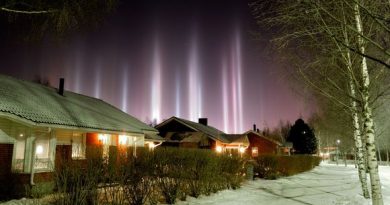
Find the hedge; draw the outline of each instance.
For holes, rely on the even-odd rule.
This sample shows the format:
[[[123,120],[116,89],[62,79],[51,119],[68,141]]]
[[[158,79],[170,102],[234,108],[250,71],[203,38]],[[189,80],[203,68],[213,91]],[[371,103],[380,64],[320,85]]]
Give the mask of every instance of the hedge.
[[[254,170],[256,175],[261,178],[271,179],[275,179],[281,176],[289,176],[297,174],[303,172],[308,171],[319,165],[321,158],[317,156],[307,155],[280,156],[278,155],[261,155],[255,158],[255,166]]]
[[[174,204],[177,199],[185,200],[187,196],[197,197],[201,195],[208,195],[224,189],[235,189],[240,187],[245,172],[244,168],[244,159],[237,155],[226,155],[216,153],[210,150],[190,149],[168,148],[162,147],[151,151],[141,148],[137,148],[137,156],[133,157],[131,147],[125,152],[110,150],[110,157],[107,159],[96,158],[87,160],[87,163],[81,165],[71,160],[67,162],[63,162],[60,169],[57,169],[55,175],[57,190],[55,204],[132,204],[136,205],[141,204],[155,204],[162,202],[170,204]]]

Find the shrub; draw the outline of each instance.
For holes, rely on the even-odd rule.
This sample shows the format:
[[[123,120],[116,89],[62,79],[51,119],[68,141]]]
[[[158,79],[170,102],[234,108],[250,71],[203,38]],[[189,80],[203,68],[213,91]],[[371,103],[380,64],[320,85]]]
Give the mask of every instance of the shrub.
[[[108,159],[102,159],[98,150],[96,157],[90,158],[82,163],[76,163],[72,160],[62,164],[56,171],[55,177],[58,194],[56,194],[55,204],[114,204],[118,205],[123,204],[141,205],[147,203],[156,205],[159,200],[159,196],[163,197],[166,204],[174,204],[178,198],[185,200],[187,195],[197,197],[202,194],[208,195],[216,192],[220,190],[230,188],[234,189],[238,188],[243,180],[244,170],[244,160],[237,155],[230,155],[218,154],[209,150],[191,149],[167,148],[161,147],[151,152],[147,149],[137,148],[137,156],[135,157],[131,154],[133,151],[130,147],[126,152],[110,149],[110,153]]]
[[[270,179],[275,179],[281,176],[289,176],[310,170],[319,165],[321,160],[319,157],[310,155],[297,155],[289,156],[267,155],[261,155],[255,159],[256,161],[255,169],[255,173],[261,178]]]
[[[182,180],[184,164],[184,159],[183,154],[177,149],[171,149],[161,148],[163,149],[158,149],[154,151],[155,157],[155,161],[156,165],[155,168],[157,185],[159,188],[165,200],[165,203],[170,204],[174,204],[179,195],[181,189],[183,185]]]
[[[277,156],[273,155],[263,155],[256,158],[256,163],[255,170],[254,170],[258,176],[258,177],[268,179],[274,179],[278,176],[278,172],[277,167],[279,163],[278,158]]]
[[[57,191],[60,194],[55,195],[55,204],[65,205],[78,204],[82,205],[85,204],[97,204],[97,189],[100,173],[96,173],[101,171],[94,166],[94,164],[88,163],[88,172],[84,167],[79,164],[70,161],[68,162],[64,162],[63,166],[61,166],[61,169],[57,169],[55,173],[55,180]]]
[[[123,164],[124,168],[123,180],[121,181],[121,185],[123,188],[123,193],[125,197],[127,202],[131,205],[140,205],[145,204],[152,194],[154,189],[154,184],[153,173],[155,168],[155,164],[154,160],[153,153],[149,152],[145,149],[139,149],[136,157],[131,155]],[[131,149],[131,147],[127,153],[132,153]]]

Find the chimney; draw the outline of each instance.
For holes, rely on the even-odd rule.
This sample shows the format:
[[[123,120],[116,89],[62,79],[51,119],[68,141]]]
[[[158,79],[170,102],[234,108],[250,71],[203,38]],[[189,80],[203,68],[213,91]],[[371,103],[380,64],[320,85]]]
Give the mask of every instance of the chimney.
[[[257,129],[256,128],[256,124],[253,124],[253,130],[255,133]]]
[[[62,96],[64,95],[64,78],[60,78],[59,87],[58,93]]]
[[[260,130],[257,128],[256,132],[259,133],[260,133]]]
[[[204,124],[202,125],[208,126],[208,118],[199,118],[198,122],[200,123],[198,124]]]

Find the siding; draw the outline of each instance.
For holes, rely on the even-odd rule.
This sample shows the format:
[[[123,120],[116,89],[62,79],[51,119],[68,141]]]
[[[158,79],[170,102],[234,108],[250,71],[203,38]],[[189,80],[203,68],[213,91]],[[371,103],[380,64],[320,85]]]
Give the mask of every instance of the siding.
[[[250,145],[247,150],[247,154],[250,156],[252,156],[252,147],[258,147],[258,153],[259,155],[264,154],[277,154],[277,144],[271,141],[252,133],[248,133],[250,134],[247,134],[250,144]]]
[[[13,145],[11,144],[0,144],[0,185],[1,183],[0,190],[0,199],[3,198],[7,197],[10,191],[8,186],[4,185],[9,184],[10,180],[11,169],[12,159],[13,149]]]

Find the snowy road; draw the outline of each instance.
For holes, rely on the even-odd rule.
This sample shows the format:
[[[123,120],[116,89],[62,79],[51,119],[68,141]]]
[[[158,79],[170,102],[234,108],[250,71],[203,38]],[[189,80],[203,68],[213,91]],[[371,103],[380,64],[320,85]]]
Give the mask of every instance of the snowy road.
[[[199,204],[206,205],[237,205],[241,204],[246,205],[262,204],[269,205],[365,205],[371,204],[371,200],[365,200],[362,196],[358,179],[357,170],[352,166],[347,167],[339,165],[321,164],[320,166],[308,172],[289,177],[283,178],[276,180],[258,180],[247,182],[239,190],[226,190],[210,196],[202,196],[197,199],[189,197],[186,201],[179,201],[178,204],[183,205],[195,205]],[[384,200],[384,204],[390,204],[390,167],[380,167],[380,171]]]

